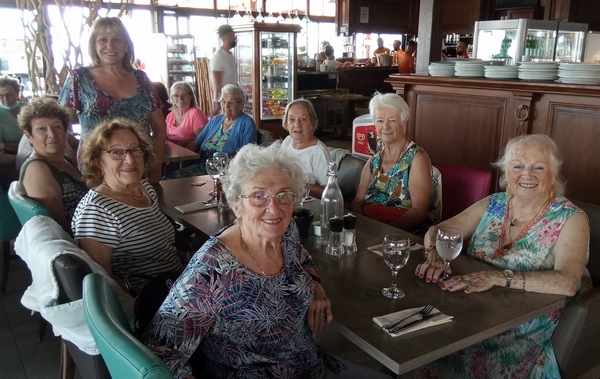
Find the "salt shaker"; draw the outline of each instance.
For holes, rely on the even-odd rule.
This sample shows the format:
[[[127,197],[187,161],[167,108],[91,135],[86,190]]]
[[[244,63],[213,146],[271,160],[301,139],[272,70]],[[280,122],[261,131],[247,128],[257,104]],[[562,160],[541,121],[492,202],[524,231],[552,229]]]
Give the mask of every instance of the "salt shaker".
[[[329,227],[330,225],[329,234],[329,238],[328,243],[326,247],[326,253],[333,256],[341,256],[344,252],[342,241],[343,222],[342,218],[334,217],[329,219]]]
[[[344,253],[353,253],[357,251],[356,238],[356,229],[357,217],[349,213],[343,217],[343,237],[342,235]]]

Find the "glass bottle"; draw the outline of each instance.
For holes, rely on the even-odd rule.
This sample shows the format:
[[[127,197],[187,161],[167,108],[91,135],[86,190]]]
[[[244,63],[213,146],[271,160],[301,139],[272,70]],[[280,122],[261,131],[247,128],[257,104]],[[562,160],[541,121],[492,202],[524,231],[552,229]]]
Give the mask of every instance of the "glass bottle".
[[[356,239],[355,235],[356,227],[357,217],[349,213],[343,217],[343,234],[342,238],[344,250],[345,253],[353,253],[357,251]]]
[[[329,238],[328,243],[326,249],[326,253],[333,256],[341,256],[344,252],[344,247],[342,243],[342,234],[344,222],[342,218],[337,217],[337,216],[329,219]]]
[[[331,162],[328,166],[328,180],[322,195],[321,202],[321,213],[320,217],[321,223],[321,244],[323,245],[327,243],[329,239],[329,220],[336,216],[340,218],[343,216],[344,203],[343,196],[337,182],[337,168],[335,163]]]

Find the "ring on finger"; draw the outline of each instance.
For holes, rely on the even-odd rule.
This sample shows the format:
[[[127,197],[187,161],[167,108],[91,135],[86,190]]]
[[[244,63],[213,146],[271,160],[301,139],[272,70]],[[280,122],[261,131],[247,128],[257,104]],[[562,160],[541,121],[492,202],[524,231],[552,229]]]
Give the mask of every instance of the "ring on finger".
[[[322,312],[324,313],[321,313],[321,316],[326,316],[326,313]]]
[[[470,289],[471,285],[472,284],[468,281],[466,280],[464,281],[467,285],[468,286],[464,289],[466,290]]]
[[[458,281],[461,282],[464,280],[463,277],[457,276],[459,277],[454,278]]]

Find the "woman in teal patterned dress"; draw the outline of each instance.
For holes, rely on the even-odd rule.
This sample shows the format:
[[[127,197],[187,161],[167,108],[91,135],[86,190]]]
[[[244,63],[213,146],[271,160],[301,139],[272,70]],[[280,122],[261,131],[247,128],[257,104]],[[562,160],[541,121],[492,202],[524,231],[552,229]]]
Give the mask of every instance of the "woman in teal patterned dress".
[[[555,143],[546,135],[530,135],[513,138],[507,145],[504,155],[495,165],[502,170],[501,185],[506,188],[506,192],[494,194],[478,202],[460,214],[438,225],[439,227],[452,226],[462,229],[465,239],[471,238],[467,254],[496,268],[453,277],[440,285],[442,290],[470,293],[485,291],[494,286],[506,287],[510,290],[518,290],[572,296],[578,291],[588,255],[589,224],[585,214],[563,196],[564,186],[559,175],[560,161],[557,157]],[[561,378],[551,342],[551,338],[564,308],[538,318],[436,361],[417,370],[417,377],[433,378]],[[415,275],[436,283],[442,271],[443,264],[435,249],[436,226],[428,231],[425,238],[427,261],[417,267]]]
[[[383,94],[377,93],[370,102],[369,109],[376,128],[378,140],[383,144],[383,149],[370,159],[362,171],[360,184],[351,207],[353,211],[392,225],[405,230],[414,231],[421,229],[421,235],[432,225],[439,221],[441,210],[437,192],[434,188],[435,181],[432,177],[432,167],[426,152],[405,136],[407,122],[409,117],[409,108],[402,98],[395,94]]]

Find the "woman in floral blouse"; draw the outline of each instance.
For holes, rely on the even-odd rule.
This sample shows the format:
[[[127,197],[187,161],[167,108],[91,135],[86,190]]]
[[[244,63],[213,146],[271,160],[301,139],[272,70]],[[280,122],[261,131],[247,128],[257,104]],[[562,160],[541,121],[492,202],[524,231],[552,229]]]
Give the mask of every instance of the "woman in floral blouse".
[[[425,244],[429,252],[427,261],[417,267],[416,274],[428,282],[438,280],[444,266],[435,249],[435,238],[438,227],[456,227],[462,229],[465,239],[471,238],[467,254],[496,268],[454,277],[440,284],[442,290],[470,293],[485,291],[495,286],[518,290],[572,296],[578,291],[588,257],[589,224],[585,214],[563,196],[564,186],[559,174],[560,166],[555,143],[546,135],[530,135],[513,138],[507,145],[504,155],[496,164],[502,171],[500,182],[506,188],[506,192],[494,194],[478,202],[457,216],[429,229],[425,237]],[[561,378],[551,342],[552,335],[562,313],[561,309],[520,325],[515,328],[432,363],[418,370],[417,377],[462,378]]]
[[[144,337],[145,342],[167,365],[176,378],[190,378],[193,366],[187,361],[198,348],[202,355],[202,363],[194,373],[197,377],[208,378],[375,378],[389,377],[381,373],[331,357],[317,348],[314,338],[326,322],[331,323],[333,319],[330,303],[326,296],[311,257],[301,245],[296,225],[292,221],[292,213],[299,193],[303,192],[303,171],[299,163],[282,150],[278,142],[267,147],[261,147],[251,144],[242,148],[231,163],[227,175],[222,181],[225,194],[237,218],[236,222],[215,233],[194,256],[172,289],[150,324]]]

